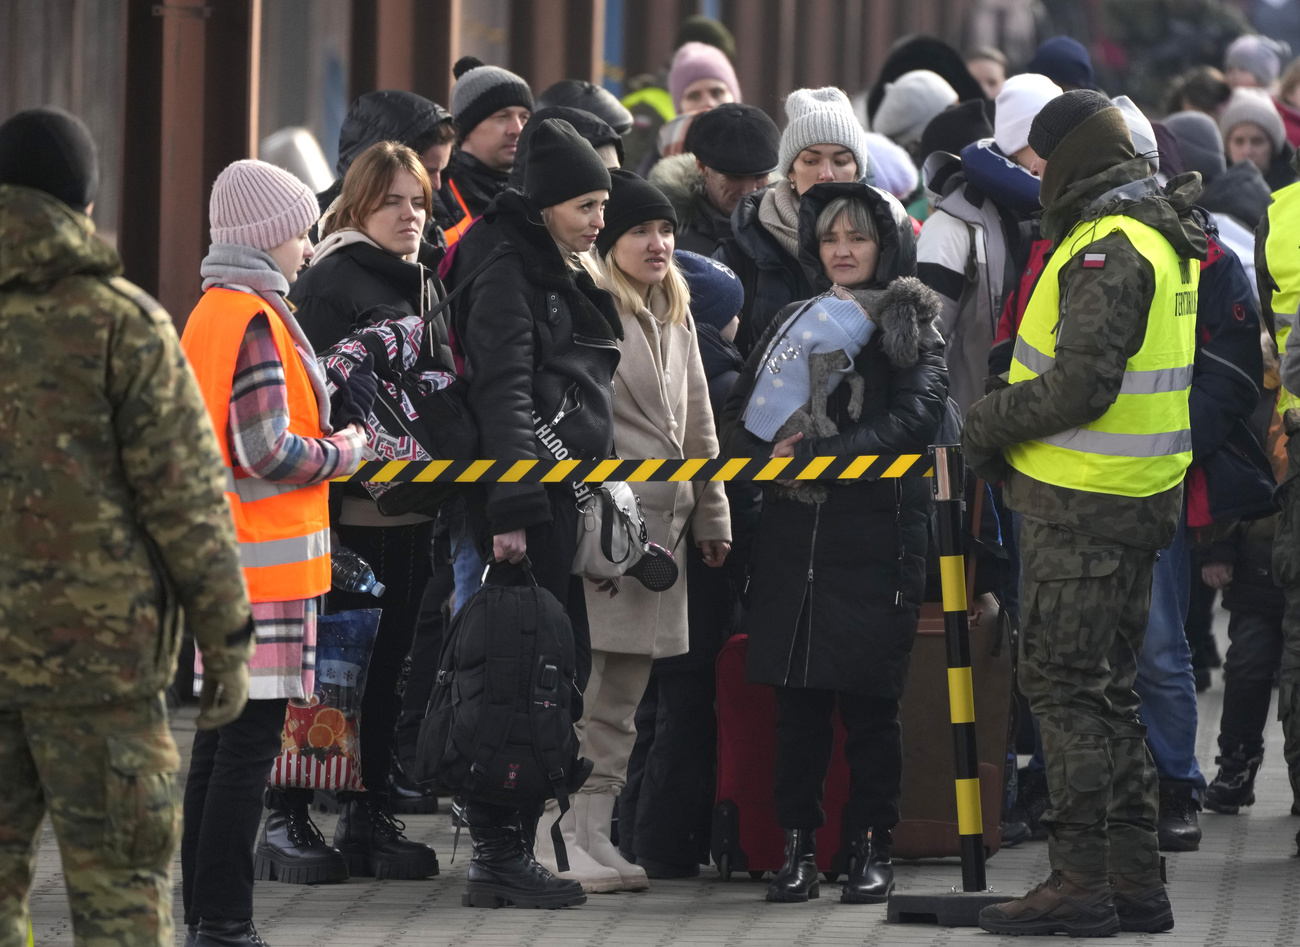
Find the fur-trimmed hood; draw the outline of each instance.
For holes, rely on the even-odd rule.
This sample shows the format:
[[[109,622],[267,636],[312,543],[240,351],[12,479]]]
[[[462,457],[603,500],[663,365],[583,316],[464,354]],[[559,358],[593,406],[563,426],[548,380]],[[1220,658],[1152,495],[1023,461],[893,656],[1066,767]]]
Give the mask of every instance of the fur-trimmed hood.
[[[720,223],[724,232],[730,230],[729,218],[717,211],[708,200],[705,180],[694,155],[689,152],[664,158],[658,162],[649,174],[648,180],[662,191],[676,211],[679,228],[697,228],[702,226],[711,230],[717,230]]]

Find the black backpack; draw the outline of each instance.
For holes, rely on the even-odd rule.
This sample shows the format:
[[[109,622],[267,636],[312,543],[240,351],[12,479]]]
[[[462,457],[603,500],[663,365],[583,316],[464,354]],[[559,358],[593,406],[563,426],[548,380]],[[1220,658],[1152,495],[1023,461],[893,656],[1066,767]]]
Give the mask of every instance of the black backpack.
[[[555,597],[535,582],[527,558],[519,567],[496,562],[487,567],[483,585],[463,606],[452,623],[439,657],[439,668],[428,711],[419,732],[415,776],[420,782],[437,781],[458,795],[528,811],[544,799],[557,798],[561,816],[569,809],[568,796],[580,787],[593,768],[591,762],[577,758],[578,743],[568,708],[577,689],[573,636],[569,618]],[[558,819],[551,832],[561,870],[568,870]],[[527,584],[499,584],[507,573]]]

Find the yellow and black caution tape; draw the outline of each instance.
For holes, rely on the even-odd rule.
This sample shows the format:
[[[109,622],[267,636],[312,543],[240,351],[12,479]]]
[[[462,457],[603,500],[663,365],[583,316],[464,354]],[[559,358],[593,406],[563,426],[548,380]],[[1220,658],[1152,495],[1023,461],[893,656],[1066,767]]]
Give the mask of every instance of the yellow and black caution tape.
[[[932,475],[931,464],[926,454],[817,457],[806,463],[789,458],[752,458],[609,460],[581,461],[577,460],[367,461],[352,475],[335,479],[370,482],[463,483],[539,483],[624,481],[631,482],[744,481],[798,480],[805,481],[868,480]]]

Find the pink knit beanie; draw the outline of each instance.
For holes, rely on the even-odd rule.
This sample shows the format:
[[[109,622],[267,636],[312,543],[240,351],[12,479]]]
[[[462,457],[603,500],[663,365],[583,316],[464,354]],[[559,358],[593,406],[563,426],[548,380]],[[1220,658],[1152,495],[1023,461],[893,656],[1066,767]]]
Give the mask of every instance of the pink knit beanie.
[[[210,200],[210,230],[212,243],[240,244],[263,250],[274,248],[311,227],[319,217],[319,205],[312,191],[296,177],[279,167],[257,160],[239,160],[225,167],[214,183]]]
[[[674,108],[681,112],[681,99],[686,89],[693,83],[702,79],[715,79],[729,86],[736,102],[742,101],[740,87],[733,67],[726,54],[716,47],[698,42],[687,42],[679,48],[672,61],[668,79],[669,89]]]

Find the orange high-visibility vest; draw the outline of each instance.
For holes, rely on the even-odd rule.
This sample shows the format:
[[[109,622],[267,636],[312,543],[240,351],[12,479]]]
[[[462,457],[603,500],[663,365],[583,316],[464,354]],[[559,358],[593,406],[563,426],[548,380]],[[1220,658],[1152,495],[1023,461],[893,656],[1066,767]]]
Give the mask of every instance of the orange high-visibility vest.
[[[451,227],[444,230],[444,237],[449,248],[456,243],[476,219],[470,212],[466,203],[452,179],[448,177],[447,182],[448,186],[463,212],[463,216],[461,220]]]
[[[328,483],[305,485],[273,482],[248,476],[231,456],[229,422],[234,373],[240,345],[251,319],[265,312],[284,371],[290,420],[288,432],[304,437],[323,438],[315,390],[290,333],[278,314],[256,294],[214,287],[206,292],[188,319],[181,341],[197,376],[218,437],[226,467],[226,493],[231,505],[250,602],[292,601],[313,598],[330,590],[331,580],[328,497]]]

